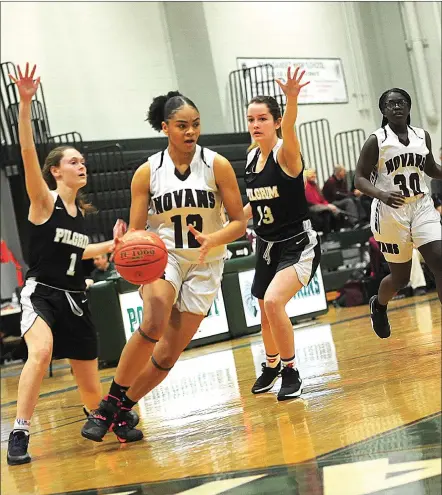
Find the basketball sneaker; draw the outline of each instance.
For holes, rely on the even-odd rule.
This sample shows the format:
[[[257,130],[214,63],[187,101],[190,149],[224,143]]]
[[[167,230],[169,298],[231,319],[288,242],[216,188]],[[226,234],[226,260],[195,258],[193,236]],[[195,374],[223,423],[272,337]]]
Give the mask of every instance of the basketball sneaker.
[[[128,410],[126,413],[126,419],[127,423],[130,428],[134,428],[138,425],[139,421],[139,417],[137,413],[133,410]],[[86,417],[88,418],[90,414],[85,407],[83,407],[83,411]]]
[[[258,378],[254,384],[251,390],[253,394],[258,394],[266,392],[270,390],[273,386],[277,380],[280,375],[281,367],[281,362],[274,368],[268,367],[264,361],[261,365],[262,367],[262,374]]]
[[[302,392],[302,381],[299,374],[298,369],[290,367],[282,367],[281,373],[282,381],[281,388],[279,392],[277,397],[278,401],[289,400],[300,396]]]
[[[31,436],[24,431],[16,430],[10,433],[8,445],[7,460],[8,465],[16,465],[23,464],[31,462],[31,457],[27,451],[30,437]]]
[[[369,302],[371,321],[372,327],[376,334],[381,338],[388,338],[391,334],[391,330],[388,318],[386,309],[379,308],[378,301],[378,296],[374,294],[371,298]]]
[[[130,426],[127,418],[131,416],[128,414],[132,411],[121,406],[116,416],[112,425],[111,424],[111,429],[115,434],[120,443],[125,443],[138,441],[143,439],[143,434],[141,430],[138,430]]]
[[[129,410],[121,408],[121,403],[117,398],[110,396],[106,396],[100,403],[98,409],[91,412],[86,423],[83,427],[81,433],[83,437],[96,442],[102,442],[103,438],[108,431],[113,431],[121,443],[137,441],[143,439],[143,433],[139,430],[134,429],[133,427],[129,426],[128,417]]]

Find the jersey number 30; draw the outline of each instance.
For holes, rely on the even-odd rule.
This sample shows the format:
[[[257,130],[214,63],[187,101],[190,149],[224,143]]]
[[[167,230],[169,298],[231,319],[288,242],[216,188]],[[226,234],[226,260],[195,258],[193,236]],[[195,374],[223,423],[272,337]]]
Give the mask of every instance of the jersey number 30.
[[[394,184],[399,186],[401,191],[405,197],[410,197],[410,192],[407,186],[407,182],[406,177],[402,174],[397,174],[394,178]],[[409,187],[413,192],[415,196],[423,193],[420,189],[420,184],[419,175],[416,173],[411,173],[409,177]]]
[[[181,215],[176,215],[170,218],[174,224],[175,248],[184,248],[182,224],[182,219]],[[189,214],[185,219],[185,225],[193,225],[196,230],[202,233],[203,227],[203,220],[200,214]],[[201,246],[193,234],[188,230],[187,237],[187,244],[186,248],[198,248]]]

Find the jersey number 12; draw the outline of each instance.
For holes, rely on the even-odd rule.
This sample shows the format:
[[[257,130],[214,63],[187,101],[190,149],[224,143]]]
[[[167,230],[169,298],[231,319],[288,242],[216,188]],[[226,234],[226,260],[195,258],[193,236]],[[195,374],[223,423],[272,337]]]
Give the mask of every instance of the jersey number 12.
[[[170,218],[174,224],[175,248],[184,248],[183,235],[182,219],[181,215],[176,215]],[[200,214],[189,214],[185,219],[185,225],[193,225],[196,230],[202,233],[203,227],[203,220]],[[200,246],[194,235],[188,230],[187,237],[187,244],[186,248],[199,248]]]

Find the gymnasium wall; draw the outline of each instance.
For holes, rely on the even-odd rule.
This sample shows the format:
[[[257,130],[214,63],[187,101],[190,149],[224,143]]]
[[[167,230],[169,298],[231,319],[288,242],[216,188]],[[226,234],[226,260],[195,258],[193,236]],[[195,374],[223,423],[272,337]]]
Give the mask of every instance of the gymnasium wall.
[[[205,2],[204,7],[210,40],[222,102],[223,115],[231,127],[231,114],[227,90],[229,71],[238,69],[235,57],[283,57],[342,58],[349,100],[348,104],[309,105],[299,105],[298,123],[323,118],[329,119],[332,134],[346,129],[363,128],[368,134],[373,128],[374,123],[371,102],[366,102],[363,109],[359,110],[361,95],[357,93],[350,41],[343,2],[233,2],[228,4],[220,2]],[[365,78],[363,86],[368,87],[369,81]]]
[[[441,2],[357,2],[357,8],[363,21],[361,25],[362,50],[365,56],[366,68],[370,81],[371,96],[374,108],[376,108],[379,97],[385,89],[392,87],[401,87],[407,90],[412,98],[412,109],[411,114],[412,124],[427,129],[432,139],[432,147],[435,158],[438,162],[442,131],[441,126]],[[418,32],[410,28],[414,17]],[[423,56],[418,57],[419,46],[422,46]],[[426,72],[428,76],[426,85],[422,72]],[[381,119],[377,116],[375,125],[379,125]]]
[[[146,111],[153,97],[167,89],[175,89],[177,83],[163,6],[160,2],[90,2],[28,2],[24,3],[2,3],[1,28],[1,60],[22,63],[28,60],[38,64],[38,70],[42,77],[52,134],[56,134],[76,130],[82,134],[84,140],[135,138],[157,135],[144,120]]]
[[[325,117],[330,121],[332,133],[361,126],[367,134],[380,123],[376,100],[386,87],[401,86],[409,90],[414,99],[413,110],[414,123],[428,126],[436,151],[440,145],[440,58],[440,5],[436,2],[413,3],[423,35],[428,42],[425,52],[426,64],[434,70],[431,85],[438,122],[430,123],[424,116],[418,69],[411,61],[404,42],[409,36],[406,23],[407,13],[401,13],[404,2],[213,2],[21,3],[2,3],[1,30],[1,60],[19,62],[29,59],[38,63],[46,94],[52,134],[79,130],[85,140],[137,138],[157,135],[144,120],[145,112],[152,98],[166,90],[178,88],[195,100],[203,115],[203,133],[233,132],[228,95],[228,74],[236,68],[236,57],[337,57],[342,58],[349,98],[349,104],[300,106],[299,123]]]

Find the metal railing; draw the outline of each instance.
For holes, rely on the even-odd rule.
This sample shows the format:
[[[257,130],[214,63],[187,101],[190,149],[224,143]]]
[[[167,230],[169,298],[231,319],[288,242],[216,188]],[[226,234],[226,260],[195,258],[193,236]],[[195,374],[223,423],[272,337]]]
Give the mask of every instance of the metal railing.
[[[362,129],[351,129],[353,130],[344,131],[337,133],[334,138],[336,152],[337,162],[345,167],[347,171],[355,171],[359,155],[366,138],[365,131]]]
[[[229,83],[230,99],[234,129],[235,132],[247,132],[246,110],[249,102],[252,98],[260,95],[273,96],[279,103],[283,113],[285,106],[285,98],[275,80],[274,69],[271,63],[232,71],[229,75]]]
[[[18,116],[19,98],[16,86],[9,78],[8,73],[17,78],[18,74],[16,67],[12,62],[5,62],[0,64],[0,94],[3,101],[2,110],[6,115],[5,129],[2,129],[6,138],[6,144],[18,144]],[[41,82],[32,102],[31,113],[36,142],[46,142],[50,135],[50,129],[46,103],[44,93],[43,85]]]
[[[333,169],[335,162],[335,154],[333,144],[331,137],[329,121],[326,118],[302,123],[299,127],[299,139],[301,144],[301,148],[306,167],[316,169],[318,183],[321,187],[328,178],[333,173]]]

